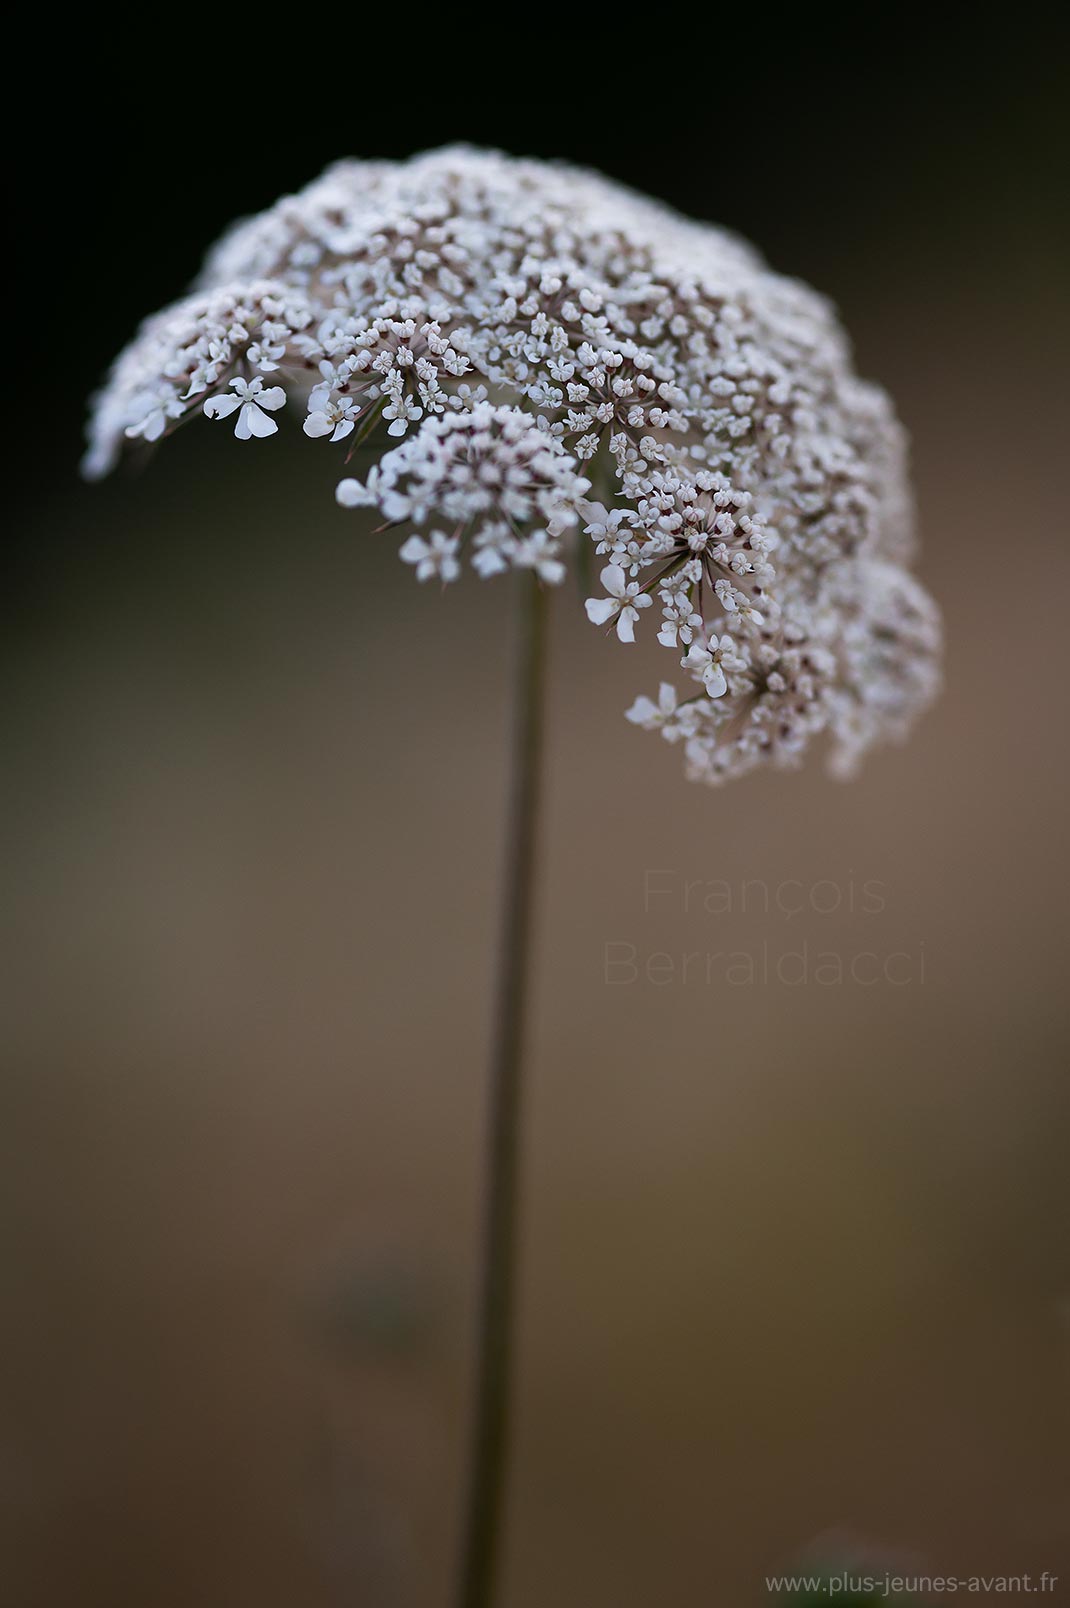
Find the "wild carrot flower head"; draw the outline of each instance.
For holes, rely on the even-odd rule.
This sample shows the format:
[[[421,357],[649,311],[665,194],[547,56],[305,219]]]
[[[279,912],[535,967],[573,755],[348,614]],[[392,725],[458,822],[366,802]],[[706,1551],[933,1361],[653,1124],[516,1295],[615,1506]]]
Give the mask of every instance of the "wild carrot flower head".
[[[902,735],[939,686],[940,630],[936,607],[905,567],[913,547],[903,437],[884,392],[857,379],[832,308],[807,287],[772,273],[746,244],[716,228],[691,222],[585,171],[464,149],[442,149],[399,164],[343,161],[302,193],[235,227],[212,252],[194,294],[146,322],[95,401],[85,472],[105,474],[126,445],[157,441],[193,417],[206,417],[244,442],[273,437],[296,410],[303,434],[336,463],[339,504],[372,508],[402,535],[400,554],[421,579],[455,580],[466,562],[483,578],[520,566],[557,585],[575,540],[591,543],[602,580],[587,615],[625,644],[646,629],[674,656],[682,691],[669,681],[631,705],[629,720],[683,746],[689,776],[715,784],[764,762],[794,764],[818,733],[830,734],[834,769],[847,773],[875,740]],[[362,474],[344,472],[358,446],[375,460]]]

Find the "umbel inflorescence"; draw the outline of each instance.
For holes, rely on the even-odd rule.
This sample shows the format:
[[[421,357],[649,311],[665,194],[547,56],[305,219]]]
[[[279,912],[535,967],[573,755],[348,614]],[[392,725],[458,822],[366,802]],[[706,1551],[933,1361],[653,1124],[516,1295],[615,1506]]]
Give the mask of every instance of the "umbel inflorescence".
[[[939,685],[940,626],[934,603],[905,567],[913,545],[903,437],[884,392],[853,375],[848,347],[830,306],[809,288],[773,273],[745,243],[715,228],[692,222],[585,171],[465,149],[442,149],[402,163],[343,161],[300,194],[237,226],[213,249],[194,294],[147,321],[96,399],[85,471],[103,475],[129,442],[155,442],[197,415],[226,425],[241,442],[274,435],[294,412],[305,434],[344,471],[358,446],[378,454],[367,473],[341,477],[336,496],[344,507],[370,507],[405,536],[399,553],[421,579],[455,580],[466,560],[481,577],[526,567],[551,586],[562,581],[570,545],[590,541],[599,560],[602,594],[586,603],[588,617],[628,644],[647,622],[682,673],[630,707],[628,719],[683,746],[689,776],[715,784],[764,762],[793,764],[817,733],[829,732],[834,769],[847,774],[873,741],[902,735]]]

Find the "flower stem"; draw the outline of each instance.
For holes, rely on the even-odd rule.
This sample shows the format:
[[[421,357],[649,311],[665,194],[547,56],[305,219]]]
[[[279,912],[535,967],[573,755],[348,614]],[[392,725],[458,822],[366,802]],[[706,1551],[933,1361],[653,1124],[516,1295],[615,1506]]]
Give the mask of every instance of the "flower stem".
[[[508,1458],[511,1327],[515,1274],[522,1059],[531,937],[541,761],[549,593],[531,571],[516,575],[518,635],[504,897],[496,992],[487,1147],[487,1174],[484,1186],[476,1365],[462,1559],[457,1608],[490,1608],[500,1541]]]

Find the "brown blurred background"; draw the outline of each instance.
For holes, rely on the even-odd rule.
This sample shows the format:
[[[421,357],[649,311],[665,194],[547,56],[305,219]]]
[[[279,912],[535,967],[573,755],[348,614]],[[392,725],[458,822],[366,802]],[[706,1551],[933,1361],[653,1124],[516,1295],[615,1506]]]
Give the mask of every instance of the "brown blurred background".
[[[977,35],[949,44],[782,43],[655,140],[638,115],[595,121],[586,103],[449,115],[389,138],[329,109],[330,89],[291,90],[255,147],[219,112],[208,134],[161,68],[81,86],[72,171],[25,172],[27,421],[3,645],[4,1255],[3,1601],[26,1608],[446,1608],[457,1508],[505,764],[509,641],[503,584],[419,589],[384,538],[334,508],[332,454],[286,438],[247,450],[208,430],[184,432],[142,472],[87,490],[74,475],[84,394],[139,316],[181,291],[216,230],[345,154],[390,155],[457,137],[588,162],[755,238],[776,266],[810,279],[838,301],[864,371],[889,386],[911,431],[925,545],[922,573],[947,613],[948,689],[908,746],[875,755],[856,784],[763,773],[717,794],[685,785],[676,752],[627,726],[621,710],[662,668],[658,650],[616,648],[586,624],[574,585],[556,596],[550,759],[527,1112],[516,1438],[502,1598],[509,1608],[761,1605],[764,1580],[832,1531],[937,1572],[1070,1572],[1066,1046],[1066,364],[1055,354],[1065,291],[1059,269],[1055,41]],[[692,953],[810,956],[804,982],[680,974]],[[817,980],[816,955],[900,957],[873,986]],[[607,944],[672,957],[672,971],[607,983]]]

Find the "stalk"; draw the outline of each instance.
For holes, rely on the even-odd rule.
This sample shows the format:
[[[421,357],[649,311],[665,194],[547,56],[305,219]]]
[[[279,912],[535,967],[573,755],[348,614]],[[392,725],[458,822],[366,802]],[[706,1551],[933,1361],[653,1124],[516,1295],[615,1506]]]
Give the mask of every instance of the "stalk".
[[[549,594],[532,571],[516,575],[518,633],[512,727],[510,792],[501,934],[494,1009],[485,1182],[481,1215],[481,1240],[475,1373],[458,1608],[490,1608],[500,1550],[509,1449],[509,1422],[521,1124],[523,1051],[530,965],[542,751]]]

